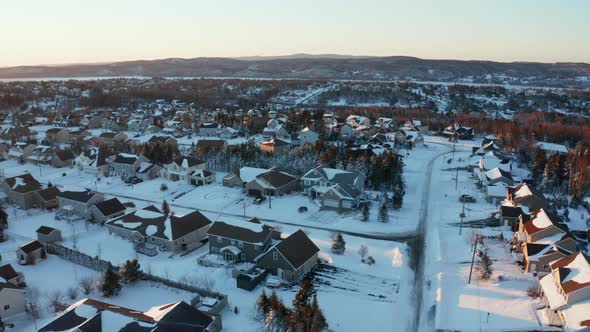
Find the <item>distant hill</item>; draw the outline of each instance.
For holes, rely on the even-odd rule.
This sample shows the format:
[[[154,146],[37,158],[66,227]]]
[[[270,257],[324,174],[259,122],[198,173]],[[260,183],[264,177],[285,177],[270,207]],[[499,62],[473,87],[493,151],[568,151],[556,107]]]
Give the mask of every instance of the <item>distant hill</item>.
[[[302,59],[357,59],[374,58],[374,56],[345,55],[337,54],[316,54],[298,53],[297,54],[274,56],[253,56],[233,57],[232,59],[248,61],[260,61],[269,60]]]
[[[590,87],[590,63],[550,63],[474,61],[450,60],[431,60],[402,56],[380,57],[371,57],[336,55],[318,55],[296,54],[291,56],[230,58],[194,58],[188,59],[174,58],[155,60],[145,60],[95,64],[78,64],[54,66],[25,66],[0,68],[0,78],[102,77],[117,76],[172,77],[225,77],[248,78],[333,79],[368,80],[409,80],[455,82],[522,84],[549,86]]]

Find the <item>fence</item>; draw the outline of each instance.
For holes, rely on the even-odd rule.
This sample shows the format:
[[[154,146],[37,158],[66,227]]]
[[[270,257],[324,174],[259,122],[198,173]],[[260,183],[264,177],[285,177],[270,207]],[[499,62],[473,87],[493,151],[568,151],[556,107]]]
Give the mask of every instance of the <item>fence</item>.
[[[53,254],[79,265],[101,272],[108,268],[110,266],[112,266],[114,270],[118,270],[118,267],[113,265],[109,262],[98,258],[99,257],[92,257],[86,254],[80,252],[76,250],[65,247],[58,244],[52,243],[46,243],[46,249],[48,253]]]
[[[263,272],[257,275],[246,274],[244,273],[238,275],[236,279],[237,287],[246,290],[251,291],[257,287],[260,283],[266,279],[269,274],[269,270],[264,270]]]

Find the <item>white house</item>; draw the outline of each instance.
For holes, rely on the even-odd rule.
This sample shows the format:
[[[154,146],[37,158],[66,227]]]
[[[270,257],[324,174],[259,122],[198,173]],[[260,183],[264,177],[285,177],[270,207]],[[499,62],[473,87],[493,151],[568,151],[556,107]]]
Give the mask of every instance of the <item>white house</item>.
[[[308,127],[305,128],[299,132],[298,136],[298,140],[299,140],[301,145],[308,143],[312,144],[316,142],[319,138],[319,134],[312,130]]]

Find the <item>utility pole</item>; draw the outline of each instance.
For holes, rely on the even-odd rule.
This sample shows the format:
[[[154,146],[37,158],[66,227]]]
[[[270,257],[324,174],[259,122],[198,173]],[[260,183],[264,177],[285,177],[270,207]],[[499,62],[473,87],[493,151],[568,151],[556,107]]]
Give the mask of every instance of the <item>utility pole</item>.
[[[245,218],[246,214],[246,202],[244,199],[243,206],[243,215]]]
[[[471,264],[469,276],[468,284],[470,284],[474,262],[477,245],[478,240],[479,236],[479,234],[476,234],[475,237],[473,251]]]
[[[458,178],[459,168],[457,165],[456,169],[455,188],[457,192],[458,189]]]
[[[462,228],[463,220],[465,216],[465,212],[464,214],[465,208],[465,201],[463,201],[462,211],[460,215],[461,218],[460,227],[459,235],[463,234],[462,233]]]
[[[269,205],[269,209],[271,209],[271,198],[272,194],[270,190],[268,190]]]

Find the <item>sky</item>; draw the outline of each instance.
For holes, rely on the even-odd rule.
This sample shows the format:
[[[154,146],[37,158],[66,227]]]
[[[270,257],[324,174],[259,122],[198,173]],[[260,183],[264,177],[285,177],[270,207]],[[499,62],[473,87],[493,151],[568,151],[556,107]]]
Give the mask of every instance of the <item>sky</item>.
[[[543,0],[420,0],[414,1],[380,0],[113,0],[90,1],[70,0],[2,0],[0,15],[0,67],[23,65],[107,62],[143,59],[209,57],[229,57],[263,55],[282,55],[298,53],[324,54],[329,53],[378,56],[405,55],[433,59],[451,59],[558,62],[590,62],[590,0],[551,1]]]

